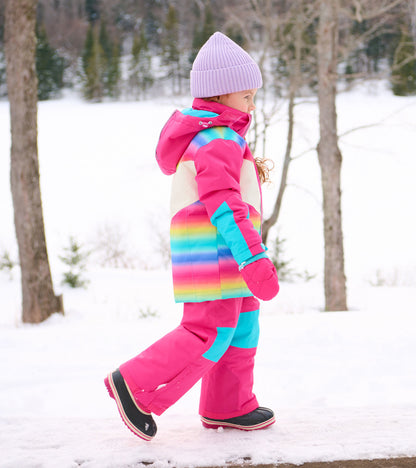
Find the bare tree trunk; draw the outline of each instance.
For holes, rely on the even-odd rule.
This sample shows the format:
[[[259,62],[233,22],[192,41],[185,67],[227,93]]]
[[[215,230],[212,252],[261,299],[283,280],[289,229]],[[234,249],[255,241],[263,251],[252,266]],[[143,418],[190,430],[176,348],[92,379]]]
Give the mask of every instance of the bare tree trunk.
[[[347,310],[346,293],[346,280],[344,270],[344,259],[342,226],[340,181],[342,158],[338,145],[336,105],[337,56],[338,44],[338,22],[339,0],[321,0],[318,36],[318,79],[319,89],[318,94],[320,117],[320,140],[318,146],[318,156],[322,177],[324,224],[325,256],[325,310]]]
[[[302,19],[298,13],[295,18],[295,24],[296,24],[294,36],[294,57],[288,60],[289,68],[289,76],[290,84],[288,104],[288,128],[285,154],[278,193],[271,216],[263,222],[262,231],[262,239],[264,244],[266,244],[270,228],[277,222],[281,207],[284,193],[287,186],[287,180],[289,168],[291,161],[291,155],[293,142],[295,98],[299,90],[300,85],[301,65],[302,35],[303,31],[301,23]],[[295,6],[298,11],[303,7],[300,1]]]
[[[262,223],[262,239],[264,244],[266,244],[270,228],[276,223],[279,215],[285,190],[287,185],[287,179],[289,167],[291,160],[291,153],[293,140],[294,120],[294,114],[295,94],[292,90],[289,97],[288,112],[288,131],[285,155],[278,193],[271,216]]]
[[[63,312],[62,298],[54,295],[45,238],[40,190],[37,142],[37,80],[35,68],[35,47],[36,0],[8,0],[6,4],[5,23],[5,45],[8,94],[10,107],[12,143],[11,150],[11,187],[14,209],[14,216],[19,252],[22,282],[23,322],[39,323],[55,312]]]

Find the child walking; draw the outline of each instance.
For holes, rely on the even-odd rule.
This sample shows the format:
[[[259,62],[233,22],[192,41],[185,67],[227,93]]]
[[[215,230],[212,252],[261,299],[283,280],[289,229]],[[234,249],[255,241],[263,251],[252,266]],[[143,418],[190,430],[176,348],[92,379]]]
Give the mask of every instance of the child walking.
[[[256,91],[262,84],[261,73],[256,63],[241,47],[220,32],[215,32],[201,48],[193,64],[190,78],[193,101],[192,108],[174,112],[162,130],[156,151],[157,162],[164,174],[174,174],[171,202],[171,241],[172,267],[175,301],[184,303],[183,316],[180,326],[108,375],[105,381],[110,396],[115,399],[122,420],[133,433],[144,440],[151,440],[158,431],[152,414],[160,415],[202,378],[199,412],[202,423],[207,428],[230,427],[243,430],[264,429],[275,422],[273,410],[259,406],[253,391],[253,368],[259,332],[259,299],[270,300],[278,293],[279,288],[276,270],[268,257],[260,236],[262,207],[260,180],[255,161],[244,138],[250,125]]]

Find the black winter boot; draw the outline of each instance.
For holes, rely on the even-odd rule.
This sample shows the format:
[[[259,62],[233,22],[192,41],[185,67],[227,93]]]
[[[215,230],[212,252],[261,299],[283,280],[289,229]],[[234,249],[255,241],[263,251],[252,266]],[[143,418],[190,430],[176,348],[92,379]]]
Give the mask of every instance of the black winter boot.
[[[223,420],[213,419],[201,416],[201,420],[204,427],[215,429],[221,427],[228,427],[247,431],[263,429],[275,423],[275,417],[273,411],[270,409],[262,407],[258,407],[258,408],[247,414],[236,417]]]
[[[115,399],[121,418],[128,428],[136,435],[144,440],[149,441],[156,435],[157,429],[156,423],[150,413],[146,412],[138,406],[124,380],[119,370],[117,370],[107,376],[104,382],[111,397]]]

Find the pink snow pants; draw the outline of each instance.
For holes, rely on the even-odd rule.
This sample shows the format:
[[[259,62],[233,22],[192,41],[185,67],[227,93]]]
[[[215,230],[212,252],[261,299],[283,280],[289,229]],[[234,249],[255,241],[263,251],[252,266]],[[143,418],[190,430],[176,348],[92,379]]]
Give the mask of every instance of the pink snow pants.
[[[160,415],[180,398],[202,377],[202,383],[199,412],[201,416],[217,419],[226,419],[246,414],[259,406],[256,398],[252,391],[254,361],[259,335],[259,301],[253,297],[248,297],[193,303],[184,303],[184,313],[180,325],[137,356],[120,366],[120,371],[138,404],[143,410]]]

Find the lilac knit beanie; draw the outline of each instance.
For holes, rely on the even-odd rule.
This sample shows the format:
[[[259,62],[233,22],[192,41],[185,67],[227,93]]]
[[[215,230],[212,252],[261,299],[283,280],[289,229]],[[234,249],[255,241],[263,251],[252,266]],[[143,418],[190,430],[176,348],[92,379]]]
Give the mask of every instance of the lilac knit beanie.
[[[193,63],[192,69],[190,73],[190,77],[191,95],[196,98],[211,97],[246,90],[260,88],[262,85],[262,78],[260,70],[258,66],[247,52],[246,52],[236,43],[220,32],[215,32],[201,48]]]

